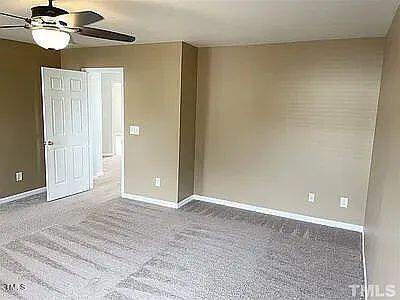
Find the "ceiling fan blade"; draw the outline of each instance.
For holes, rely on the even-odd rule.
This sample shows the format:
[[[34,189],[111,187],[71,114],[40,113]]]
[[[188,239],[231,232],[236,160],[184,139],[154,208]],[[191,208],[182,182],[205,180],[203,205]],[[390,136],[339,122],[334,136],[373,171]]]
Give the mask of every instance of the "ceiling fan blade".
[[[0,11],[0,15],[3,15],[8,17],[20,19],[25,21],[29,23],[30,23],[30,19],[28,18],[23,17],[7,13],[1,12]]]
[[[98,38],[112,40],[124,42],[133,42],[137,39],[133,36],[132,36],[115,32],[100,29],[88,27],[82,27],[76,32],[79,34],[85,36]]]
[[[92,11],[83,11],[81,12],[77,12],[61,15],[56,18],[59,22],[64,22],[66,26],[71,27],[80,27],[95,23],[104,19],[102,16]]]
[[[4,29],[17,28],[27,28],[27,25],[2,25],[1,27],[0,25],[0,29]]]

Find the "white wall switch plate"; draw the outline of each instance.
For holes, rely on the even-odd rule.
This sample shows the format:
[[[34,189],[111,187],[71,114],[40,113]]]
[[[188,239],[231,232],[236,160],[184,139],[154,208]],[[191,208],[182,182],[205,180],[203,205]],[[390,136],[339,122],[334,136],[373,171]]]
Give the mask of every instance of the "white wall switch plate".
[[[340,207],[343,208],[347,208],[348,206],[349,197],[340,197]]]
[[[140,133],[140,127],[135,125],[131,125],[133,126],[129,126],[129,134],[132,135],[139,135]]]
[[[316,193],[311,193],[311,191],[308,195],[308,201],[311,202],[315,202],[316,195],[314,194]]]
[[[15,178],[16,182],[22,181],[23,179],[23,172],[20,171],[15,173]]]
[[[161,185],[161,179],[157,177],[155,178],[154,179],[154,186],[156,187],[160,187]]]

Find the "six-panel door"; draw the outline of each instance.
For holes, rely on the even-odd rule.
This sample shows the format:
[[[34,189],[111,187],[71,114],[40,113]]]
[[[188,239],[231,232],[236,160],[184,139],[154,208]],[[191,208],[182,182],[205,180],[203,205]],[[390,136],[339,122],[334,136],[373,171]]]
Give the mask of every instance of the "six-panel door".
[[[89,189],[89,153],[88,149],[89,143],[87,87],[86,73],[75,71],[46,68],[42,68],[42,83],[45,149],[46,167],[47,200],[49,201],[85,191]]]

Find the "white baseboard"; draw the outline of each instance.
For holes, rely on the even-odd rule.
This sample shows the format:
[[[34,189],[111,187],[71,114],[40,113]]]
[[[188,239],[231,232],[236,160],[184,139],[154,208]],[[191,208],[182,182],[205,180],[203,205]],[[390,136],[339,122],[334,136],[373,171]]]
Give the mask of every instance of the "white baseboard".
[[[178,203],[177,208],[181,208],[182,207],[190,202],[195,199],[194,196],[195,195],[192,195],[188,197],[179,202]]]
[[[176,203],[164,200],[156,199],[154,198],[137,195],[126,193],[122,193],[121,196],[123,198],[148,203],[162,206],[167,207],[174,208],[178,208],[178,203]]]
[[[0,198],[0,204],[2,204],[13,201],[21,199],[27,197],[42,193],[46,192],[46,187],[41,187],[43,188],[40,188],[32,190],[17,194],[2,198]]]
[[[193,195],[191,199],[227,206],[256,212],[266,214],[302,221],[333,227],[359,232],[363,232],[363,226],[347,223],[325,219],[308,216],[292,213],[261,207],[226,200],[198,195]]]
[[[331,220],[308,216],[292,213],[256,206],[221,199],[199,195],[193,195],[186,198],[178,203],[137,195],[130,194],[126,193],[122,193],[121,196],[124,198],[148,203],[177,209],[185,205],[193,200],[197,200],[205,202],[217,204],[232,207],[260,213],[272,215],[300,221],[306,222],[338,228],[354,231],[362,233],[364,229],[363,226]]]
[[[178,203],[176,203],[164,200],[156,199],[154,198],[137,195],[126,193],[122,192],[124,193],[121,193],[121,197],[124,198],[137,201],[153,204],[171,208],[173,208],[177,209],[185,205],[191,201],[195,199],[193,195],[186,198]]]

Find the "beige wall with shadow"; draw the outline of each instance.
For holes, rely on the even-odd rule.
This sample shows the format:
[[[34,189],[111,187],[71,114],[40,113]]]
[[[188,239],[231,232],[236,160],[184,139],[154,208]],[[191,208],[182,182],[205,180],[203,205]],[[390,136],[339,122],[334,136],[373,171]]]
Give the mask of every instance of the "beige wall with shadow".
[[[125,128],[124,138],[125,148],[125,159],[124,163],[125,175],[125,192],[172,202],[177,202],[178,192],[179,138],[179,110],[181,81],[181,55],[182,43],[149,44],[143,45],[69,49],[62,51],[62,68],[79,70],[84,67],[124,67],[124,80],[125,108],[124,122]],[[140,126],[140,136],[128,135],[128,126],[134,124]],[[161,177],[161,187],[155,187],[153,183],[154,177]]]
[[[190,196],[194,193],[194,175],[195,153],[195,127],[196,107],[197,85],[197,57],[198,49],[186,43],[183,43],[182,48],[181,98],[180,107],[180,137],[179,160],[179,175],[178,198],[178,202]]]
[[[380,80],[384,39],[377,38],[322,41],[267,45],[200,48],[198,62],[198,91],[196,125],[196,164],[195,193],[207,196],[310,216],[363,225]],[[350,197],[349,207],[345,209],[339,207],[339,199],[341,195]],[[314,204],[307,201],[308,192],[316,192],[317,199]]]
[[[45,186],[44,150],[43,141],[43,131],[40,66],[55,67],[60,67],[60,57],[59,52],[47,51],[31,44],[5,40],[0,40],[0,55],[1,59],[0,76],[0,99],[1,103],[0,116],[0,134],[1,138],[0,155],[0,198],[20,193]],[[24,171],[23,181],[19,182],[14,181],[16,171]]]
[[[399,198],[400,192],[400,92],[400,12],[398,11],[389,32],[385,45],[384,62],[383,66],[381,90],[379,101],[370,180],[365,222],[366,226],[366,248],[367,276],[369,284],[379,284],[381,290],[385,290],[385,285],[389,284],[396,285],[396,300],[400,295],[400,202]]]

